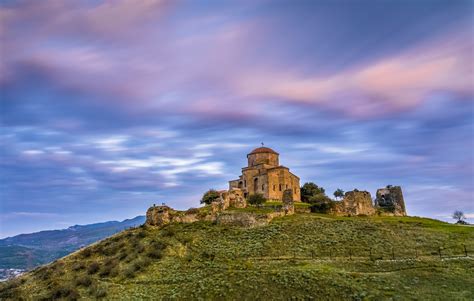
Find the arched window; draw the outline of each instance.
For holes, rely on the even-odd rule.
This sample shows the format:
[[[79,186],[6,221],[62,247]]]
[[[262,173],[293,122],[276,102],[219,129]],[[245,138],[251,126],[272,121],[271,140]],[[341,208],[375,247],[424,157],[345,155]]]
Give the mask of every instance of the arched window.
[[[262,184],[262,191],[264,191],[264,184]]]
[[[282,184],[279,184],[279,191],[282,191]]]
[[[254,181],[254,192],[256,193],[258,190],[258,178],[255,178]]]
[[[276,185],[273,185],[273,191],[277,190],[276,189]]]

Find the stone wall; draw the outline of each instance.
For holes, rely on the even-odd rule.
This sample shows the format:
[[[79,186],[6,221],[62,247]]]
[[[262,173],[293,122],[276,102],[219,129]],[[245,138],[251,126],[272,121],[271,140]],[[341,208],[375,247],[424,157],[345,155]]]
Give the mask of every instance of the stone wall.
[[[332,213],[337,215],[344,216],[371,215],[375,215],[376,211],[372,203],[372,199],[370,193],[366,191],[362,191],[354,190],[345,193],[344,198],[341,202],[336,202],[334,208],[332,209]]]
[[[388,186],[377,190],[376,194],[375,207],[383,213],[396,216],[407,216],[402,190],[400,186]]]

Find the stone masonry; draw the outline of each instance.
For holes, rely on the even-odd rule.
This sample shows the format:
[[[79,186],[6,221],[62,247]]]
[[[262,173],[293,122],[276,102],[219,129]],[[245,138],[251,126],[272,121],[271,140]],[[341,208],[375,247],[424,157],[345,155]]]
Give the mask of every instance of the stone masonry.
[[[375,207],[378,209],[380,209],[386,213],[396,216],[407,216],[402,190],[400,186],[393,186],[389,185],[389,186],[377,190],[376,194]]]
[[[236,189],[242,189],[245,198],[253,194],[262,194],[266,199],[282,201],[284,191],[290,189],[292,193],[294,201],[300,201],[300,188],[299,177],[290,172],[289,168],[279,164],[279,154],[270,148],[264,147],[260,147],[255,149],[247,155],[248,163],[247,167],[242,168],[242,175],[236,180],[229,181],[229,190]]]

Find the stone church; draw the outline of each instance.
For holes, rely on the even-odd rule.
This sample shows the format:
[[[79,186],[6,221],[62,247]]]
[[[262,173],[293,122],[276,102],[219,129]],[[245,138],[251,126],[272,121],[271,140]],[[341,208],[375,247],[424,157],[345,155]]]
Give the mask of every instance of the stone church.
[[[291,189],[293,194],[293,200],[300,201],[300,178],[290,172],[289,168],[279,164],[279,154],[270,148],[264,147],[260,147],[255,149],[247,155],[248,162],[248,166],[242,168],[242,175],[236,180],[229,181],[229,190],[240,189],[244,192],[244,197],[257,193],[262,194],[266,199],[283,201],[283,192],[288,189]]]

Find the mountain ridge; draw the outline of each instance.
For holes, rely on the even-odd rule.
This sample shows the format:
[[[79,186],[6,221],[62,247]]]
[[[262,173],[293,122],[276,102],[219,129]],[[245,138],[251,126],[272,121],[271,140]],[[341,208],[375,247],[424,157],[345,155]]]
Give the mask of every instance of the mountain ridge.
[[[54,260],[66,255],[80,248],[110,236],[125,229],[143,224],[145,221],[145,216],[139,216],[121,221],[111,221],[81,225],[74,225],[64,229],[37,231],[39,232],[21,234],[1,239],[0,240],[0,269],[18,269],[27,270]]]

